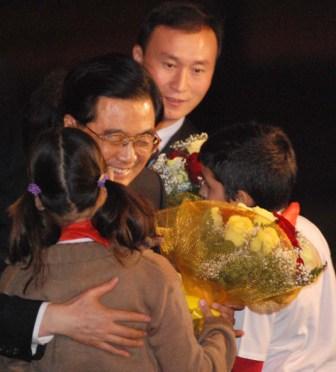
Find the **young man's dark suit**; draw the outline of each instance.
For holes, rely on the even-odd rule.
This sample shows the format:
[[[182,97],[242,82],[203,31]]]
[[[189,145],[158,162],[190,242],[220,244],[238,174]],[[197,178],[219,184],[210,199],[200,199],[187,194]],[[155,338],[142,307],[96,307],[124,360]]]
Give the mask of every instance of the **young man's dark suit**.
[[[33,330],[36,318],[41,302],[42,301],[25,300],[15,296],[8,296],[4,294],[0,294],[0,354],[10,358],[21,359],[29,361],[33,359],[31,348]],[[34,356],[34,359],[38,359],[42,356],[44,348],[38,347],[37,352]]]

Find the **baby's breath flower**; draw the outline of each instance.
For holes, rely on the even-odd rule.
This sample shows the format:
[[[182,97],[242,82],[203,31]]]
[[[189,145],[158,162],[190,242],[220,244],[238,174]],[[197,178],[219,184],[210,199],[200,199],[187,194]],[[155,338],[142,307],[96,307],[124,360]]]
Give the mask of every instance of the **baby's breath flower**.
[[[200,181],[198,176],[199,170],[190,169],[190,162],[188,169],[187,164],[187,160],[190,161],[191,154],[198,153],[202,144],[206,141],[208,137],[206,133],[202,133],[189,136],[185,141],[177,141],[170,147],[177,153],[172,156],[164,154],[160,154],[156,161],[151,165],[152,169],[158,173],[162,179],[168,198],[168,205],[175,205],[180,203],[184,197],[188,197],[190,199],[195,199],[200,186]],[[197,155],[194,160],[193,165],[197,162]]]
[[[220,213],[220,211],[218,207],[212,207],[210,211],[212,220],[213,222],[213,226],[214,230],[219,231],[224,231],[223,228],[223,219]]]

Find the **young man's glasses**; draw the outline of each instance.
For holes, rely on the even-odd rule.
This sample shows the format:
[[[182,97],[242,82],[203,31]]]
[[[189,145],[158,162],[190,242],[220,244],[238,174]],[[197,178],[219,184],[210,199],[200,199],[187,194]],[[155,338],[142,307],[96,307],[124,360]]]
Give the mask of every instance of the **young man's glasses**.
[[[146,133],[140,134],[133,136],[128,136],[123,133],[112,133],[104,135],[100,135],[87,126],[86,127],[90,132],[101,140],[110,144],[113,146],[126,146],[130,142],[132,142],[134,147],[139,150],[154,151],[159,144],[161,140],[156,133]]]

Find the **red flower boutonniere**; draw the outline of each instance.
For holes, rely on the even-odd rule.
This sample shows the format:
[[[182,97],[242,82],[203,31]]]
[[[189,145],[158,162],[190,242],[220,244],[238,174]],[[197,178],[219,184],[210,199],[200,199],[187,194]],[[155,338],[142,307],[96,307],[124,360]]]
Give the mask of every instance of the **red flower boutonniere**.
[[[206,133],[200,133],[202,134],[191,135],[184,141],[178,141],[171,146],[171,151],[167,154],[160,154],[159,156],[152,166],[152,169],[156,171],[159,174],[163,181],[166,192],[168,196],[168,205],[172,206],[180,204],[186,197],[190,199],[198,198],[198,191],[200,186],[201,176],[201,166],[198,160],[198,153],[202,144],[206,141],[208,137]]]
[[[193,183],[198,184],[199,184],[202,177],[201,169],[201,165],[198,159],[198,153],[193,153],[186,157],[186,167],[189,177]]]

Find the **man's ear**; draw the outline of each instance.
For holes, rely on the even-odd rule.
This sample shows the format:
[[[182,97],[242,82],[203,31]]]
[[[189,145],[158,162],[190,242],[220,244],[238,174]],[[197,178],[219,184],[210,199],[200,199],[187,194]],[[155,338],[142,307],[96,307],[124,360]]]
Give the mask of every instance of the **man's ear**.
[[[253,207],[255,204],[254,200],[253,199],[247,192],[242,190],[238,190],[237,195],[236,193],[235,201],[238,202],[244,203],[245,205],[249,207]]]
[[[78,126],[76,119],[71,115],[70,114],[66,114],[63,119],[64,125],[64,127],[73,127],[77,128]]]
[[[143,63],[143,59],[144,55],[143,51],[140,45],[137,44],[133,47],[132,51],[133,59],[139,63],[141,64]]]

